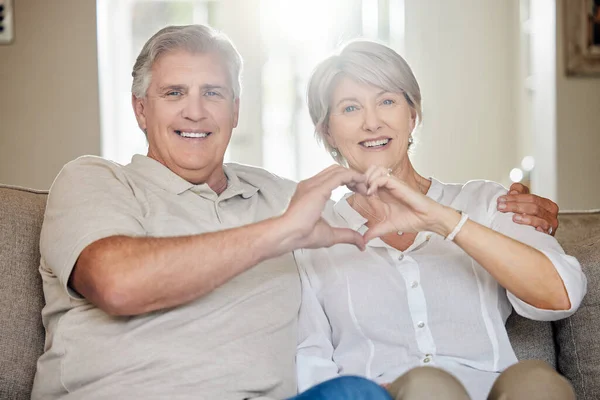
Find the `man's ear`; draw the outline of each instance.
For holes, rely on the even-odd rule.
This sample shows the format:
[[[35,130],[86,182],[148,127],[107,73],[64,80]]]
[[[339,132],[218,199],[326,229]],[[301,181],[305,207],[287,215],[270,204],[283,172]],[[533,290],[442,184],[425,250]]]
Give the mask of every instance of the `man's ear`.
[[[132,106],[139,126],[145,133],[147,129],[147,123],[145,113],[145,98],[139,98],[132,94]]]
[[[233,120],[233,128],[236,128],[238,125],[239,115],[239,111],[240,101],[239,97],[235,99],[234,104],[234,108],[233,113],[234,111]]]

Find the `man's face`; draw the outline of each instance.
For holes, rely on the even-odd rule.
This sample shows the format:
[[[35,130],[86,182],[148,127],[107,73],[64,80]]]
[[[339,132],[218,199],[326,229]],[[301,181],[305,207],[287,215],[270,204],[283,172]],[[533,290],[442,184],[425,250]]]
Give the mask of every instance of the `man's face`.
[[[239,99],[234,99],[231,82],[225,64],[219,55],[214,53],[192,53],[182,50],[166,53],[154,62],[152,69],[151,82],[144,99],[133,98],[133,105],[139,126],[146,131],[149,144],[148,157],[155,159],[183,178],[193,183],[213,183],[222,176],[222,165],[225,152],[231,137],[232,131],[237,125],[239,112]]]

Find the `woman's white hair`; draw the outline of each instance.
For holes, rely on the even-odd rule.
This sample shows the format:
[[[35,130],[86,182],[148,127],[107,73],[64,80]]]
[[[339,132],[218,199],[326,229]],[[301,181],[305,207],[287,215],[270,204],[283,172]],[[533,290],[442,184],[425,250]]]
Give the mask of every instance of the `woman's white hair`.
[[[402,93],[410,106],[414,109],[417,115],[417,125],[421,122],[422,116],[420,87],[409,65],[399,54],[392,49],[384,45],[373,41],[358,40],[349,43],[341,48],[338,54],[332,55],[320,63],[314,70],[309,81],[307,99],[310,116],[315,127],[315,134],[317,139],[327,150],[338,163],[345,165],[346,161],[339,152],[332,153],[334,149],[327,141],[325,135],[328,135],[328,125],[332,93],[338,80],[342,77],[348,77],[358,82],[374,86],[393,93]]]
[[[207,26],[201,25],[187,25],[185,26],[169,26],[162,29],[155,34],[146,42],[137,58],[132,71],[133,80],[132,87],[132,94],[138,98],[145,97],[151,81],[151,70],[154,63],[160,57],[166,53],[182,49],[194,53],[218,53],[223,59],[228,71],[233,91],[234,98],[239,98],[241,91],[242,58],[231,41],[226,35]]]

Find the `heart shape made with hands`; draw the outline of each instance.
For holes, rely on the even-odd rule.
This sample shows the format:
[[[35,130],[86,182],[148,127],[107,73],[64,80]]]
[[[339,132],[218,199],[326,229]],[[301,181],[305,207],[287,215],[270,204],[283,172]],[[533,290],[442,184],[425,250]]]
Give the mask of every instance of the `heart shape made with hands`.
[[[416,233],[427,229],[428,216],[437,203],[419,191],[391,175],[386,168],[377,167],[369,170],[365,173],[367,180],[367,195],[361,195],[356,191],[354,204],[373,217],[374,221],[364,236],[367,241],[373,238],[381,236],[391,232],[409,232]],[[361,197],[365,198],[372,212],[367,211],[360,203]]]

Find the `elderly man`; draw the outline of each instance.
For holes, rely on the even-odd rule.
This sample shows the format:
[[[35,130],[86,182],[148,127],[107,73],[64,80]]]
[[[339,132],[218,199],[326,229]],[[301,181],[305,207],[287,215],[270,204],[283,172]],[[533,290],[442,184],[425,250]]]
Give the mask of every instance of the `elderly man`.
[[[42,318],[47,332],[45,352],[39,359],[32,399],[93,399],[142,398],[205,399],[288,398],[296,394],[295,370],[296,320],[300,302],[300,283],[292,251],[299,248],[316,248],[343,242],[364,248],[363,236],[352,230],[332,228],[320,217],[333,189],[344,184],[359,192],[365,191],[363,175],[335,166],[297,185],[254,167],[223,163],[224,154],[238,120],[241,59],[231,42],[224,36],[205,26],[168,27],[155,34],[144,46],[133,68],[132,102],[137,119],[149,142],[148,156],[135,155],[129,165],[122,166],[97,157],[82,157],[66,165],[52,186],[41,236],[41,272],[46,300]],[[388,399],[386,392],[368,380],[348,377],[326,382],[296,397],[300,399]],[[553,224],[556,216],[534,205],[538,197],[507,197],[507,212],[517,207],[536,207],[527,218],[531,225]],[[541,203],[552,209],[554,203]]]

